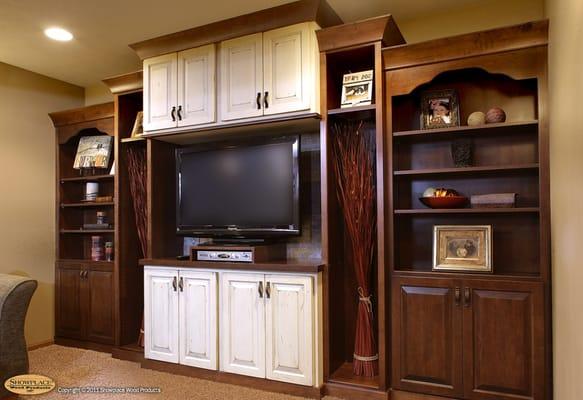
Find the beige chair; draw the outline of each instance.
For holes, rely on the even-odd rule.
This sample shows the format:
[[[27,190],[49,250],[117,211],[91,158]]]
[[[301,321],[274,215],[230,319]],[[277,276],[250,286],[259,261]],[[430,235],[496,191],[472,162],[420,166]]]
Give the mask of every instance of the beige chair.
[[[4,387],[4,382],[9,378],[16,375],[28,373],[28,356],[26,343],[24,335],[24,323],[27,310],[32,296],[37,287],[37,281],[28,278],[12,275],[0,274],[0,398],[10,394]]]

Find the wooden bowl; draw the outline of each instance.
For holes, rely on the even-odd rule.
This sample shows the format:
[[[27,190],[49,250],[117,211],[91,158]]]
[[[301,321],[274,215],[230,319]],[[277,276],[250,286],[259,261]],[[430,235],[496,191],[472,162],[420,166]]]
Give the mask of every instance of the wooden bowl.
[[[447,196],[443,197],[422,197],[418,199],[425,205],[431,208],[438,209],[458,208],[462,208],[466,206],[468,202],[468,198],[464,196]]]

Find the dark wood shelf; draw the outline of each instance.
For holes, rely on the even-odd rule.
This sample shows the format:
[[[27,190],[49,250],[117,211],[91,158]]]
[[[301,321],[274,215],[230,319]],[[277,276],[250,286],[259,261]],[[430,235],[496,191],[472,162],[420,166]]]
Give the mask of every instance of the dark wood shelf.
[[[287,260],[257,263],[217,262],[194,261],[186,260],[179,260],[175,258],[163,258],[159,259],[140,259],[139,265],[181,267],[223,270],[242,269],[250,271],[273,271],[295,273],[315,273],[323,271],[325,264],[320,261],[303,261]]]
[[[65,203],[60,205],[61,208],[82,208],[101,207],[110,207],[115,205],[115,202],[83,202],[81,203]]]
[[[141,142],[145,142],[147,138],[143,137],[131,137],[129,138],[124,138],[119,141],[122,143],[130,143]]]
[[[62,183],[71,182],[83,182],[101,180],[113,180],[115,177],[115,175],[105,174],[104,175],[84,176],[74,177],[64,178],[60,178],[60,182]]]
[[[60,264],[80,264],[98,266],[113,266],[114,262],[115,261],[97,261],[86,259],[57,259],[56,262]]]
[[[116,231],[113,229],[103,229],[95,230],[75,229],[61,229],[60,232],[62,234],[100,234],[113,233]]]
[[[538,170],[540,164],[536,163],[531,163],[527,164],[523,164],[499,166],[460,167],[448,168],[401,170],[394,171],[394,176],[412,176],[435,175],[442,175],[446,174],[450,175],[463,174],[490,173],[497,173],[516,172],[532,170]]]
[[[398,215],[406,215],[429,214],[502,214],[509,213],[507,214],[516,213],[539,213],[540,209],[537,207],[516,207],[512,208],[469,208],[447,209],[432,209],[428,208],[424,209],[397,209],[393,212]]]
[[[375,117],[376,111],[376,107],[375,103],[370,105],[365,105],[352,107],[342,108],[337,108],[328,110],[328,115],[344,119],[354,120],[355,119],[369,119]]]
[[[432,139],[442,137],[445,135],[458,134],[488,134],[495,133],[502,130],[511,129],[515,133],[524,133],[529,131],[533,127],[537,126],[539,122],[538,120],[528,120],[530,121],[511,122],[488,124],[476,126],[463,126],[446,128],[426,129],[403,131],[398,131],[393,133],[394,138],[414,137]]]
[[[369,389],[378,389],[379,387],[378,376],[373,377],[371,378],[367,377],[357,376],[353,374],[353,368],[351,362],[344,362],[338,369],[333,372],[328,380],[328,382],[357,386]]]
[[[422,270],[418,268],[410,267],[400,267],[395,269],[392,275],[395,277],[422,277],[437,278],[470,279],[474,278],[477,279],[483,279],[485,278],[497,280],[527,280],[540,281],[541,279],[540,275],[536,274],[512,274],[496,273],[496,266],[494,266],[494,273],[489,273],[454,271],[440,271]]]

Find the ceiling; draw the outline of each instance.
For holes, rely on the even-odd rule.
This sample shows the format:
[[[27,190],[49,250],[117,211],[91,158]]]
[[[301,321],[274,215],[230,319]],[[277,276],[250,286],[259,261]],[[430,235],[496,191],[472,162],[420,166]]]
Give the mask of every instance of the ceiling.
[[[0,61],[83,87],[98,84],[103,78],[130,72],[140,69],[139,59],[127,44],[183,30],[289,2],[289,0],[178,0],[164,1],[142,0],[0,0]],[[333,7],[344,21],[348,22],[383,14],[392,13],[397,21],[463,4],[476,3],[481,0],[369,0],[328,0],[329,4]],[[64,43],[48,40],[42,31],[49,26],[59,26],[69,30],[76,36],[73,41]]]

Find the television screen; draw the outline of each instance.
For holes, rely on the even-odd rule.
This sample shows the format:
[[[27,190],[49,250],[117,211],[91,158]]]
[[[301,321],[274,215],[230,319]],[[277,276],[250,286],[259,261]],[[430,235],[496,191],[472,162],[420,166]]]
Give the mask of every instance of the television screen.
[[[232,236],[251,237],[292,234],[299,234],[298,214],[299,202],[298,162],[299,138],[295,136],[269,140],[258,143],[244,143],[233,146],[209,148],[197,147],[184,148],[177,151],[177,182],[178,186],[177,223],[177,231],[181,233],[205,236]]]

